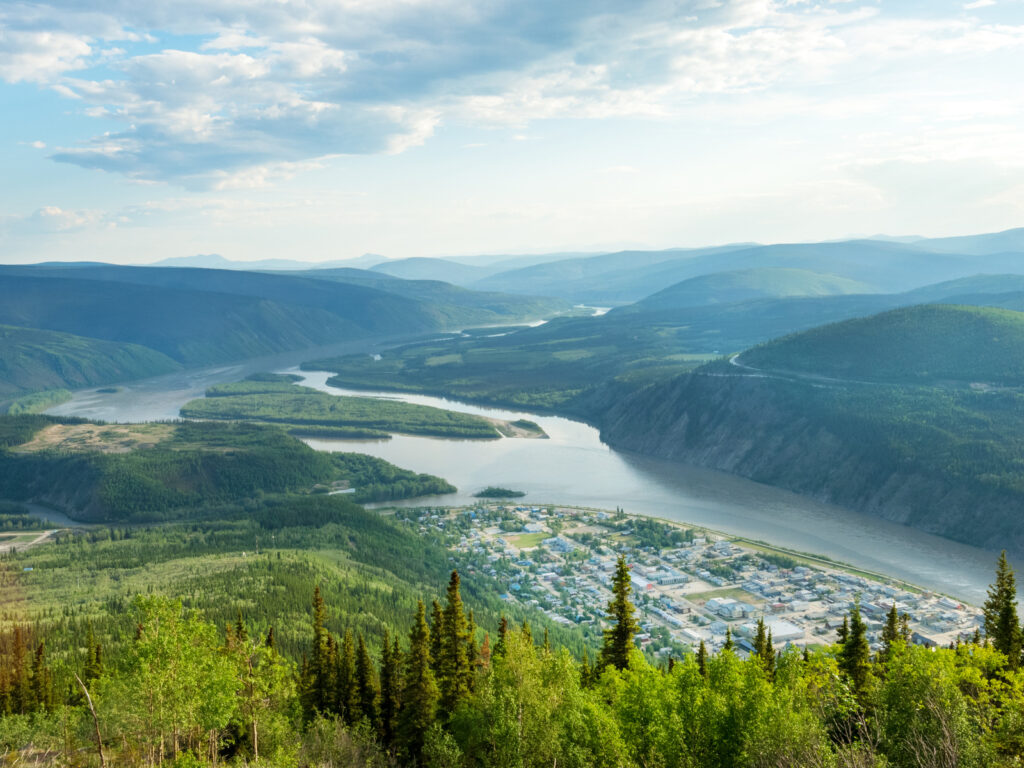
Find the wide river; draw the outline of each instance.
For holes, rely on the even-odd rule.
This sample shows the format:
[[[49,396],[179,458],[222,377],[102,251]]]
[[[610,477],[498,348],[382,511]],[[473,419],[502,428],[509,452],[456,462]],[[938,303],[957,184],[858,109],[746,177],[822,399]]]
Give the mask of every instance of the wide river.
[[[377,456],[405,468],[442,476],[459,488],[458,494],[431,498],[428,503],[442,505],[471,503],[473,494],[490,484],[525,491],[525,503],[578,505],[605,508],[623,507],[626,511],[691,523],[801,551],[823,554],[868,570],[884,573],[980,605],[994,573],[995,554],[716,471],[686,466],[614,450],[601,442],[597,429],[570,419],[487,408],[435,397],[345,390],[326,386],[328,372],[305,373],[294,367],[300,360],[315,357],[307,352],[176,374],[124,385],[115,393],[102,394],[92,389],[77,393],[72,401],[52,409],[51,413],[127,422],[175,419],[180,407],[212,384],[237,380],[256,370],[292,371],[306,377],[304,384],[337,394],[375,395],[509,420],[527,418],[540,424],[551,439],[505,439],[474,441],[398,436],[381,441],[306,440],[314,448],[331,451],[356,451]],[[354,351],[356,345],[335,351]]]

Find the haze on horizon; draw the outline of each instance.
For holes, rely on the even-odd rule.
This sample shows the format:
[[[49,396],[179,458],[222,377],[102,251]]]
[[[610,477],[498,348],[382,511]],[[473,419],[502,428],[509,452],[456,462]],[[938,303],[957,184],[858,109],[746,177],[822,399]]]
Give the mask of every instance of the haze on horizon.
[[[1024,88],[1024,3],[1020,0],[721,0],[598,2],[523,0],[469,5],[449,0],[397,0],[285,3],[274,0],[170,0],[157,4],[104,0],[53,0],[0,5],[0,168],[0,261],[89,260],[136,263],[208,252],[234,260],[282,258],[321,262],[375,252],[389,257],[689,246],[745,241],[806,241],[875,234],[941,236],[1007,229],[1024,224]]]

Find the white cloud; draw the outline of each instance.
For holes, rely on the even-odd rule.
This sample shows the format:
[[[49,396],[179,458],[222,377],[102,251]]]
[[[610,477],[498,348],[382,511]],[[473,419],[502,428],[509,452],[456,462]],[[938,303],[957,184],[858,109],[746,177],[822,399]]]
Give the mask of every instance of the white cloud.
[[[746,112],[748,121],[764,118],[749,107],[758,104],[785,116],[805,110],[827,119],[847,119],[900,103],[899,91],[849,94],[841,86],[900,62],[976,57],[1024,49],[1024,26],[986,23],[959,15],[909,16],[872,3],[780,0],[642,0],[626,5],[610,0],[499,0],[481,5],[452,0],[247,0],[170,0],[146,4],[133,0],[53,0],[5,6],[0,12],[0,79],[37,82],[80,102],[83,114],[121,123],[121,130],[83,139],[54,153],[56,160],[119,173],[135,179],[167,181],[191,187],[250,186],[269,183],[339,154],[399,152],[426,142],[445,120],[507,125],[525,135],[531,121],[555,118],[680,118],[700,109]],[[170,34],[204,37],[195,51],[130,45]],[[922,116],[925,121],[971,119],[972,105],[961,99]],[[1005,104],[993,107],[1009,118],[1017,107]],[[835,97],[810,93],[840,85]],[[102,63],[102,76],[93,76],[84,68]],[[994,0],[977,0],[966,7],[981,8]]]
[[[964,9],[971,10],[989,7],[996,5],[996,0],[975,0],[971,2],[964,4]]]

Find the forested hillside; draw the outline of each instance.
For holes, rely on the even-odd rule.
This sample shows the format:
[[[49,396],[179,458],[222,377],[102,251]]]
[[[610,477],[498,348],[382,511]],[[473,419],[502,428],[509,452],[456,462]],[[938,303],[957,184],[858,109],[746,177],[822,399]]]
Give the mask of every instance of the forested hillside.
[[[165,355],[138,345],[103,341],[57,332],[0,325],[0,399],[23,392],[59,388],[82,388],[158,375],[178,369],[180,365]]]
[[[624,396],[605,413],[601,434],[613,446],[724,470],[976,545],[1024,552],[1024,535],[1019,511],[1024,500],[1024,394],[1019,389],[1021,313],[963,307],[923,306],[812,330],[742,353],[734,363],[722,361]]]
[[[277,428],[259,425],[188,422],[168,424],[108,425],[39,416],[25,416],[0,419],[0,472],[0,498],[43,502],[82,520],[110,522],[203,518],[220,505],[258,498],[266,494],[305,493],[353,487],[360,501],[384,500],[454,492],[454,488],[440,478],[407,472],[375,458],[357,462],[349,454],[334,455],[316,451]]]
[[[244,570],[246,586],[274,587],[285,573],[303,588],[304,604],[241,600],[237,591],[216,593],[223,601],[208,615],[158,593],[116,604],[124,620],[118,635],[105,609],[94,621],[53,621],[9,626],[0,645],[6,671],[0,684],[0,746],[39,765],[155,765],[265,764],[325,768],[406,766],[485,767],[554,766],[629,768],[654,765],[709,768],[863,766],[877,768],[1009,768],[1019,762],[1024,708],[1020,621],[1013,603],[1014,575],[1002,559],[985,610],[984,635],[946,650],[915,646],[895,605],[889,611],[878,652],[872,653],[858,602],[851,607],[836,645],[805,651],[776,647],[762,619],[745,660],[728,635],[723,649],[712,656],[701,644],[691,655],[654,667],[640,653],[627,559],[617,561],[601,647],[580,659],[545,633],[481,608],[456,571],[452,571],[442,601],[422,592],[411,606],[412,586],[384,572],[362,589],[342,586],[341,611],[336,590],[347,574],[369,576],[355,557],[333,572],[308,570],[314,559],[280,551],[256,557]],[[205,603],[210,587],[232,584],[229,578],[193,581],[193,592]],[[321,542],[343,531],[359,513],[339,510],[343,523],[319,531]],[[391,565],[402,571],[402,535],[395,530]],[[52,548],[63,556],[95,547],[65,543]],[[109,541],[99,551],[115,552],[119,542]],[[280,622],[267,626],[268,613]]]
[[[900,309],[861,319],[856,319],[807,331],[770,342],[743,353],[741,359],[744,365],[769,371],[787,371],[814,376],[909,384],[966,383],[973,382],[1017,386],[1024,384],[1024,313],[996,308],[938,305],[924,305]]]

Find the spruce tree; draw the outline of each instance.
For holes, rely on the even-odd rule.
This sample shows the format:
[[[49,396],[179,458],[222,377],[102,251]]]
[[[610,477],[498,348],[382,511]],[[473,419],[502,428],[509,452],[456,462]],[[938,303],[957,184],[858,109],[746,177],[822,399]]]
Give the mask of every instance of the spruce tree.
[[[378,700],[379,694],[372,662],[362,634],[360,632],[357,639],[357,647],[355,663],[355,694],[357,699],[361,717],[367,721],[375,729],[378,725]]]
[[[237,642],[244,645],[248,639],[248,634],[240,608],[238,609],[236,622],[234,630],[234,635]]]
[[[93,627],[90,621],[88,626],[87,643],[87,655],[82,677],[85,683],[89,684],[101,677],[103,673],[103,658],[102,647],[95,638]]]
[[[361,719],[360,703],[356,684],[355,667],[356,662],[353,638],[350,630],[346,629],[343,635],[341,646],[337,653],[335,682],[336,690],[336,710],[349,725],[354,724]]]
[[[469,626],[464,610],[460,592],[460,580],[457,571],[452,571],[446,596],[447,601],[442,617],[440,649],[441,658],[436,666],[439,670],[438,681],[441,693],[440,703],[443,710],[449,713],[453,712],[456,706],[470,691],[472,671],[468,651],[470,643]]]
[[[867,628],[861,617],[859,602],[855,602],[849,616],[848,630],[846,640],[841,647],[838,660],[840,668],[845,672],[852,682],[854,690],[858,695],[862,694],[866,687],[870,671],[870,649],[867,637]]]
[[[698,669],[702,677],[707,678],[708,673],[707,666],[708,656],[706,646],[702,638],[699,645],[696,658]]]
[[[425,608],[421,600],[417,608],[417,613],[409,638],[409,650],[406,658],[404,679],[401,697],[402,705],[399,716],[399,733],[404,755],[412,764],[418,764],[421,759],[425,737],[435,720],[438,692],[432,669],[430,654],[431,638],[425,615]]]
[[[392,641],[386,628],[385,630],[380,675],[380,727],[382,740],[386,748],[390,749],[394,747],[397,730],[401,699],[401,667],[402,663],[401,652],[397,637]]]
[[[498,641],[494,648],[492,655],[494,659],[498,659],[504,654],[506,647],[506,643],[509,630],[509,625],[506,617],[502,615],[499,622]]]
[[[45,663],[45,643],[41,641],[36,648],[31,667],[31,702],[30,709],[37,711],[42,710],[50,711],[53,705],[52,684],[51,672]]]
[[[533,644],[532,630],[528,621],[524,619],[521,625],[520,632],[525,645],[532,646]]]
[[[878,661],[884,664],[890,660],[897,645],[905,644],[909,638],[904,637],[904,627],[906,623],[906,614],[901,619],[894,602],[887,614],[886,622],[881,633],[882,648],[878,654]]]
[[[326,620],[326,608],[319,586],[315,586],[312,608],[313,638],[308,657],[308,664],[306,678],[303,682],[303,697],[304,713],[307,719],[311,719],[316,712],[327,712],[334,698],[330,683],[333,672],[328,653],[329,634],[325,626]]]
[[[600,666],[612,665],[621,670],[627,666],[630,652],[633,646],[633,639],[639,627],[634,616],[634,607],[630,599],[631,585],[629,570],[624,556],[619,556],[612,585],[613,599],[608,603],[607,613],[611,626],[604,630],[604,642],[601,655]]]
[[[733,652],[735,647],[732,637],[731,629],[727,627],[726,630],[725,641],[723,645],[723,651]]]
[[[759,658],[763,658],[765,649],[767,642],[766,630],[763,618],[759,618],[757,624],[756,632],[753,645],[754,647],[754,654]]]
[[[440,672],[439,665],[441,657],[441,643],[443,632],[443,612],[440,603],[435,599],[432,603],[431,615],[429,627],[430,631],[430,652],[435,678],[439,676]]]
[[[1007,561],[1005,549],[997,561],[996,580],[989,588],[988,596],[983,606],[985,634],[996,650],[1007,656],[1009,668],[1014,669],[1020,668],[1022,649],[1022,631],[1017,609],[1017,591],[1014,571]]]

